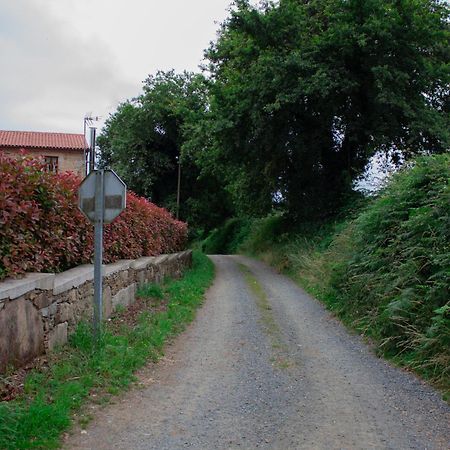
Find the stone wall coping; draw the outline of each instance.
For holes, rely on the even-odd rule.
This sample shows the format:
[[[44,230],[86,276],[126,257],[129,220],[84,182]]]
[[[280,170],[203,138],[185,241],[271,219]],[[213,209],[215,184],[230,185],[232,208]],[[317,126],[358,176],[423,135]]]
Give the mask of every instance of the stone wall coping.
[[[152,264],[156,265],[160,264],[168,259],[170,255],[168,254],[164,254],[156,257],[152,263]]]
[[[119,260],[117,262],[105,265],[103,265],[103,274],[105,277],[121,271],[129,269],[135,260]]]
[[[143,257],[133,261],[131,264],[131,268],[136,269],[134,270],[139,270],[147,268],[149,264],[154,264],[156,257]]]
[[[17,279],[7,279],[0,282],[0,303],[17,298],[36,289],[41,290],[53,290],[53,294],[57,295],[71,289],[79,286],[88,281],[94,280],[94,266],[91,264],[85,264],[57,274],[51,273],[27,273],[23,278]],[[132,268],[136,270],[144,269],[151,265],[157,265],[167,261],[182,257],[191,252],[191,249],[173,254],[166,254],[153,257],[144,257],[134,260],[120,260],[114,263],[103,266],[104,276],[108,276],[118,272]]]
[[[173,255],[169,255],[167,259],[167,261],[171,261],[176,260],[179,258],[179,254],[171,254]]]
[[[181,260],[185,257],[193,253],[191,249],[189,249],[184,251],[171,255],[175,257]]]
[[[56,274],[55,279],[53,290],[53,294],[57,295],[73,288],[73,287],[77,287],[86,282],[93,280],[94,276],[94,266],[91,264],[85,264],[68,270],[64,272]]]
[[[15,299],[35,289],[46,290],[52,290],[55,277],[55,274],[41,273],[27,273],[22,279],[8,279],[0,283],[0,302],[5,301],[8,299]]]

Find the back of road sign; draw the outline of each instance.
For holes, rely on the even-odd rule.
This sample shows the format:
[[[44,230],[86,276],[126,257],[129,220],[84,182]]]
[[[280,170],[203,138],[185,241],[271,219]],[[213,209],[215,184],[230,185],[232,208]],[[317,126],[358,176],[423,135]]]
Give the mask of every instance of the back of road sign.
[[[113,170],[104,170],[104,211],[103,222],[108,223],[112,222],[126,206],[126,185],[117,175]],[[83,181],[79,188],[79,208],[92,223],[94,223],[95,217],[95,203],[96,175],[97,171],[92,171]]]

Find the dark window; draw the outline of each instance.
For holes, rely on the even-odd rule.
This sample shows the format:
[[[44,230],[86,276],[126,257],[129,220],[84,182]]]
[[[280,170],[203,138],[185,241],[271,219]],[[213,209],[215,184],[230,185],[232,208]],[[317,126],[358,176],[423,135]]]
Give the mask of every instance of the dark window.
[[[46,170],[52,172],[57,173],[58,171],[58,157],[54,156],[45,156]]]

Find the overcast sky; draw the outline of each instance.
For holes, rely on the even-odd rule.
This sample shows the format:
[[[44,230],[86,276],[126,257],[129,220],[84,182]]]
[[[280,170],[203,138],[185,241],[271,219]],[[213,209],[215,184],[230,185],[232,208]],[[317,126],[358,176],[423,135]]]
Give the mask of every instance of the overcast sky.
[[[118,103],[140,94],[143,79],[159,70],[197,71],[203,57],[203,51],[215,37],[220,24],[228,15],[229,0],[0,0],[0,129],[13,130],[56,131],[78,133],[83,131],[83,118],[87,112],[105,118],[116,109]]]

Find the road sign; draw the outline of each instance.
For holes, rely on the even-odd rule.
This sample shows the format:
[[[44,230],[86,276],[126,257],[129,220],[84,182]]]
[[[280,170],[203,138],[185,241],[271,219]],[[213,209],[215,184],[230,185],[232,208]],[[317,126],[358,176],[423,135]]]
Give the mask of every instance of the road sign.
[[[115,219],[126,206],[126,185],[117,175],[113,170],[103,170],[104,209],[103,218],[103,223],[110,223]],[[82,182],[79,189],[79,208],[93,224],[95,221],[95,206],[96,180],[101,171],[95,170],[90,173]]]
[[[94,326],[94,330],[97,340],[100,336],[102,317],[102,284],[103,278],[102,269],[103,237],[103,223],[109,223],[117,217],[126,205],[126,184],[111,170],[102,170],[93,170],[82,182],[79,189],[79,208],[94,225],[94,316],[93,320]]]

